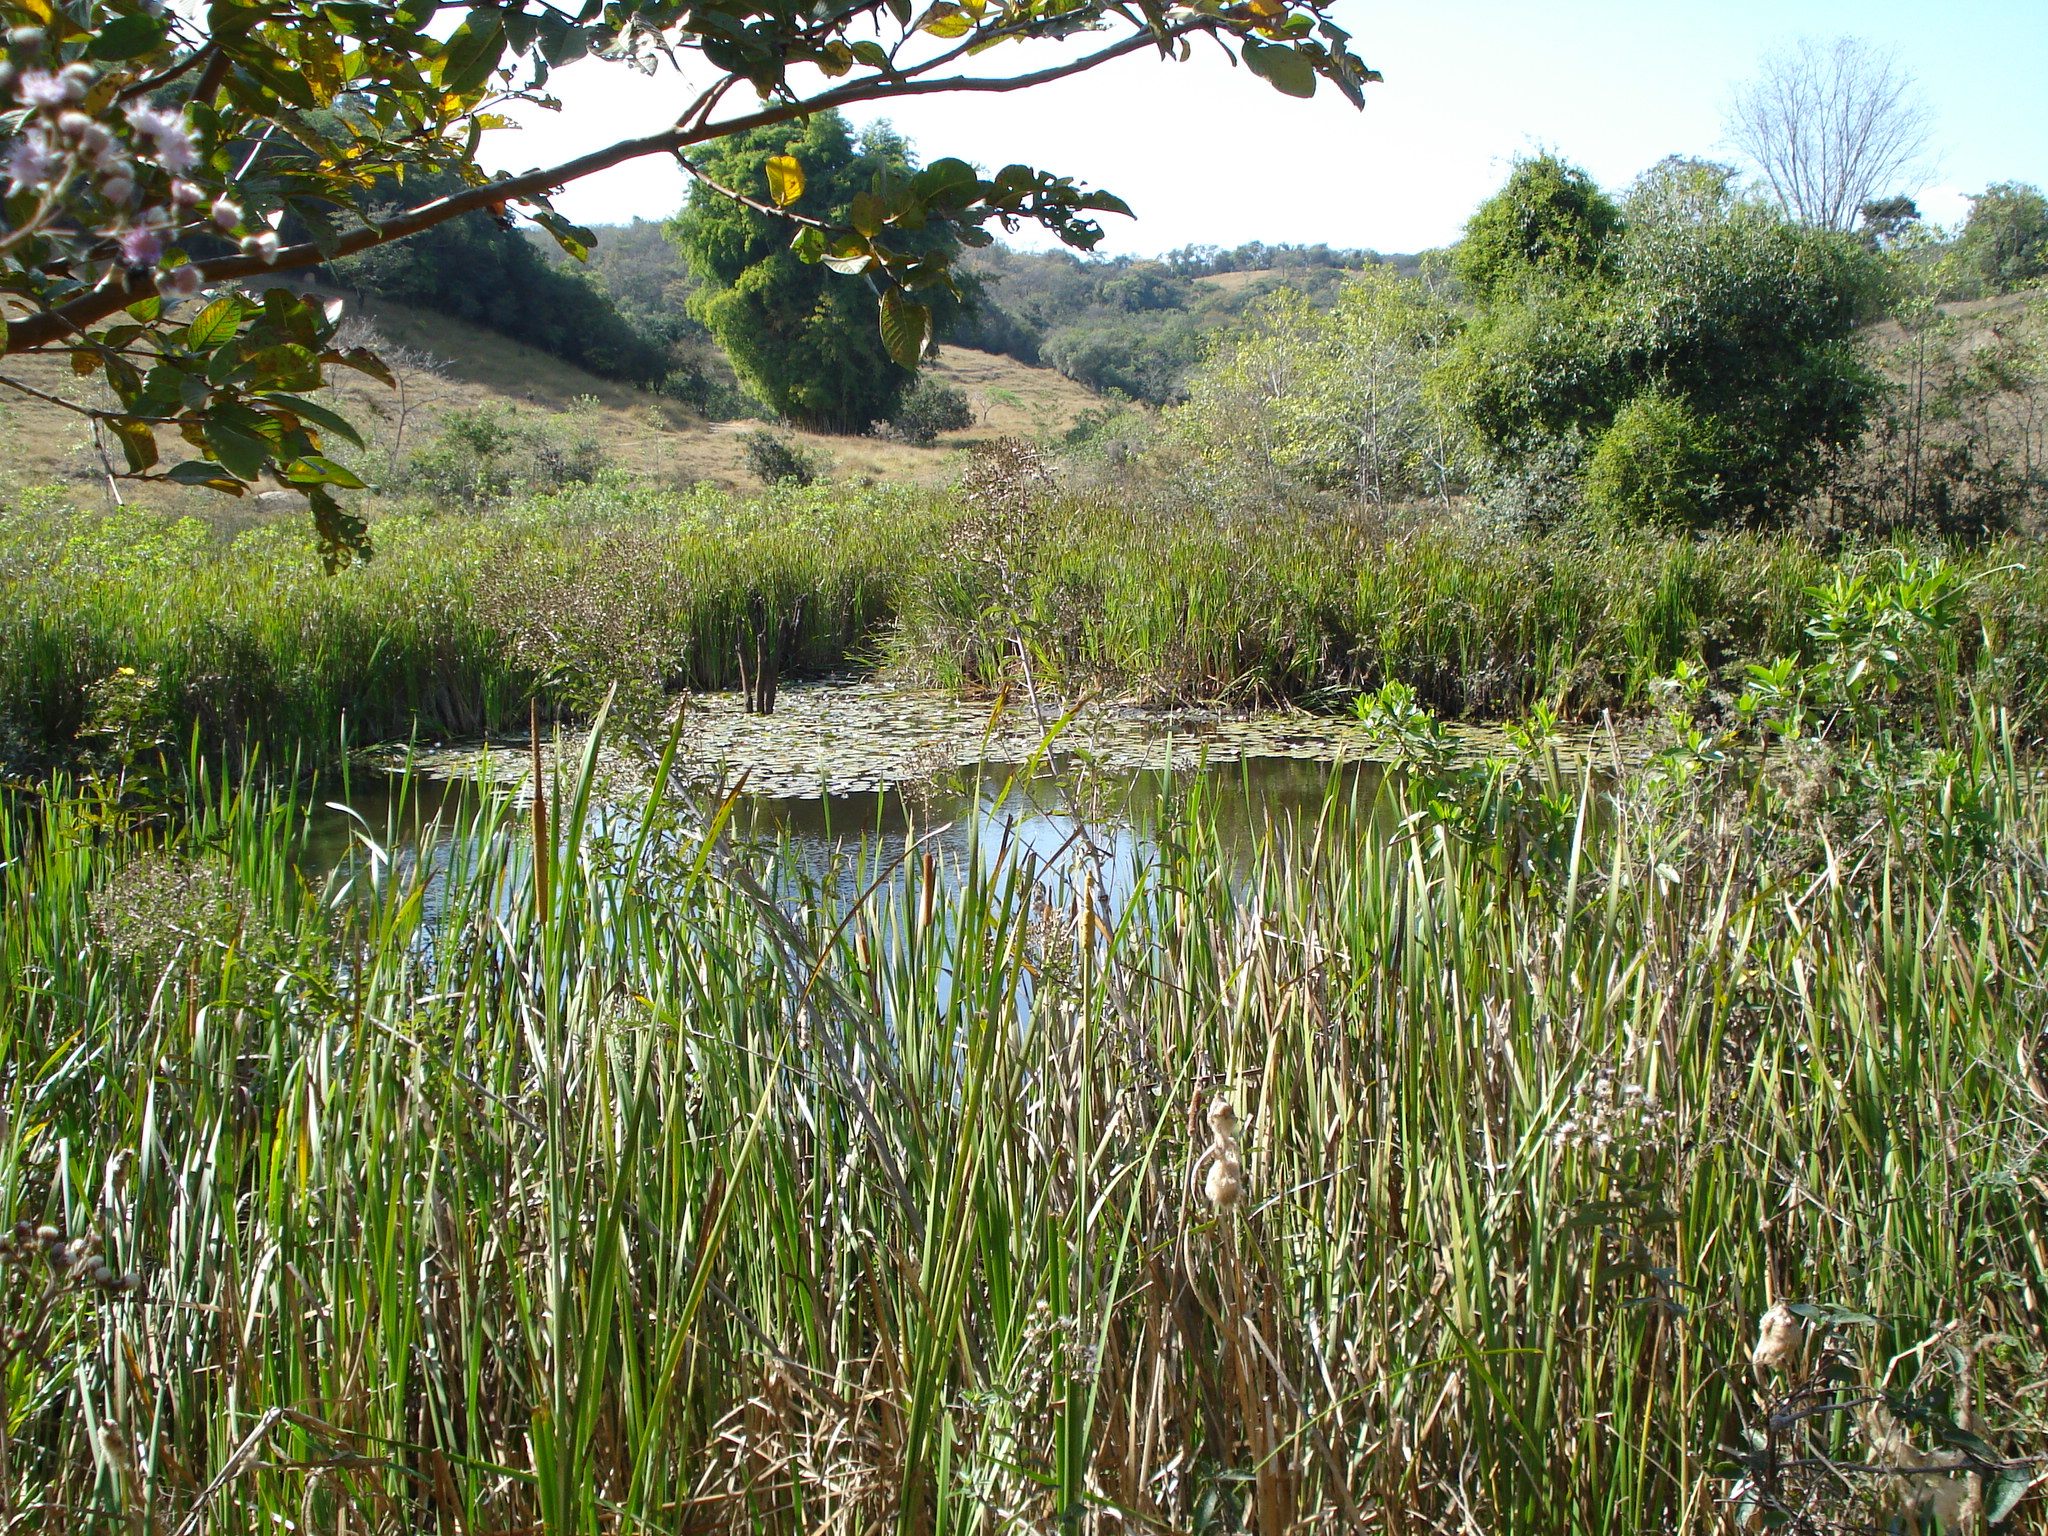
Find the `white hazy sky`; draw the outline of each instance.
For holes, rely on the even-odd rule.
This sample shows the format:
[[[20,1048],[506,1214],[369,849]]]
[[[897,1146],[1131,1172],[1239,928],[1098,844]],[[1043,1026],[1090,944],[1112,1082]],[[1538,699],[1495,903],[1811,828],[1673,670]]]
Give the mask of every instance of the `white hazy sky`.
[[[1927,216],[1951,223],[1968,211],[1962,194],[2005,179],[2048,185],[2048,0],[1719,0],[1719,4],[1622,3],[1618,0],[1469,0],[1396,6],[1338,0],[1335,13],[1363,60],[1386,75],[1359,114],[1327,87],[1308,103],[1283,97],[1206,47],[1187,65],[1136,56],[1089,76],[1010,96],[915,100],[853,118],[890,117],[928,159],[951,153],[990,169],[1017,160],[1119,192],[1139,215],[1135,223],[1110,217],[1103,252],[1158,253],[1187,243],[1304,242],[1408,252],[1447,243],[1521,153],[1552,148],[1615,188],[1667,153],[1722,155],[1721,106],[1764,53],[1797,37],[1853,34],[1898,51],[1936,116],[1935,160],[1916,192]],[[525,128],[487,136],[485,160],[508,171],[555,163],[626,136],[656,131],[675,117],[688,91],[671,71],[652,77],[591,60],[555,76],[563,113],[523,112]],[[562,211],[587,224],[667,216],[683,199],[683,176],[671,162],[646,160],[585,180],[558,200]]]

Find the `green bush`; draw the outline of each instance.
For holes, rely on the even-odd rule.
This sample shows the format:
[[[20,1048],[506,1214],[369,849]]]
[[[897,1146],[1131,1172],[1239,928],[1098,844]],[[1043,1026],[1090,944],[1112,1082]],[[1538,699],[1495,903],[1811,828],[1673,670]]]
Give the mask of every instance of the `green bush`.
[[[1622,229],[1598,216],[1575,217],[1578,183],[1558,173],[1561,235],[1531,239],[1521,258],[1502,231],[1515,229],[1516,182],[1472,226],[1482,246],[1458,257],[1460,270],[1482,295],[1480,312],[1451,350],[1431,389],[1464,425],[1473,475],[1489,507],[1515,518],[1554,523],[1580,501],[1593,453],[1631,402],[1650,396],[1681,405],[1700,424],[1684,454],[1685,520],[1696,524],[1783,522],[1820,483],[1832,456],[1861,437],[1884,386],[1854,345],[1857,328],[1879,311],[1885,259],[1851,236],[1797,226],[1767,207],[1735,199],[1716,167],[1667,161],[1630,198],[1641,217]],[[1666,406],[1646,406],[1603,466],[1603,495],[1621,494],[1625,463],[1649,451],[1642,433],[1654,423],[1675,421]],[[1687,458],[1711,441],[1711,467]]]
[[[974,414],[967,394],[957,387],[927,376],[918,379],[889,423],[895,435],[916,446],[930,446],[942,432],[961,430],[974,425]]]
[[[697,182],[683,213],[669,226],[701,285],[690,299],[690,311],[719,340],[739,373],[774,413],[811,430],[856,434],[894,416],[915,375],[892,361],[880,337],[877,291],[865,280],[837,274],[821,262],[806,263],[790,250],[792,229],[786,220],[763,214]],[[764,126],[696,150],[703,173],[720,186],[769,202],[766,166],[771,156],[790,155],[802,165],[806,188],[790,211],[843,226],[855,195],[872,191],[885,197],[916,170],[909,144],[882,124],[870,128],[858,141],[839,112],[825,112],[811,118]],[[891,232],[892,240],[913,252],[935,250],[949,238],[934,225],[928,232]],[[950,324],[955,306],[943,290],[932,290],[935,327]]]
[[[1547,154],[1517,163],[1505,187],[1476,211],[1454,253],[1453,269],[1458,279],[1483,301],[1499,301],[1522,290],[1535,281],[1575,283],[1607,271],[1612,259],[1611,240],[1621,227],[1621,213],[1585,172]]]
[[[1714,422],[1696,415],[1683,401],[1655,393],[1639,396],[1622,408],[1592,454],[1585,474],[1585,503],[1590,512],[1623,524],[1697,528],[1711,524],[1718,509],[1722,487],[1717,471],[1726,449]]]
[[[764,485],[772,486],[788,484],[807,488],[820,478],[822,467],[818,457],[788,436],[763,428],[747,433],[743,441],[745,455],[750,469]]]
[[[516,492],[545,492],[594,481],[609,464],[609,453],[596,436],[588,417],[596,402],[585,397],[563,418],[523,423],[513,411],[488,404],[444,416],[437,439],[410,459],[392,489],[423,495],[438,508],[473,512],[497,504]]]

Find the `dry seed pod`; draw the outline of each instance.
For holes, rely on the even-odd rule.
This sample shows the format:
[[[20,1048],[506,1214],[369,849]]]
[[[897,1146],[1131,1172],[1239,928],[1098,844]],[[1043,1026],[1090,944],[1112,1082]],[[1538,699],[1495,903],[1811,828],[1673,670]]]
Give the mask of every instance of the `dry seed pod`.
[[[1779,1302],[1759,1318],[1759,1337],[1751,1357],[1751,1363],[1757,1370],[1791,1370],[1797,1363],[1805,1337],[1805,1324],[1785,1302]]]
[[[1215,1157],[1208,1171],[1205,1182],[1205,1193],[1211,1204],[1220,1211],[1234,1207],[1241,1197],[1243,1184],[1241,1164],[1233,1153]]]

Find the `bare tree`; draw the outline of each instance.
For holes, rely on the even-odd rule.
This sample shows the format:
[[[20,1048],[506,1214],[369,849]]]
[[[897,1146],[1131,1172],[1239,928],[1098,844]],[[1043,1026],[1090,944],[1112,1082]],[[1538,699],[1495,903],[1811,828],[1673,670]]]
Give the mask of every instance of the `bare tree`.
[[[1932,117],[1920,98],[1914,80],[1893,53],[1846,35],[1825,44],[1803,37],[1788,51],[1766,58],[1758,77],[1737,87],[1723,122],[1730,144],[1754,164],[1789,217],[1824,229],[1852,230],[1865,201],[1899,189],[1898,182],[1922,164],[1932,135]]]

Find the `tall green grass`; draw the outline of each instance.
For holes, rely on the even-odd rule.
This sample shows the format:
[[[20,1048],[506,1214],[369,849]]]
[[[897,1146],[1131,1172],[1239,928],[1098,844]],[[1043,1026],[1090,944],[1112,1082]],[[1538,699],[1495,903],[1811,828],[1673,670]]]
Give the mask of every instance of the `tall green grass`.
[[[1580,719],[1642,706],[1648,686],[1686,660],[1716,671],[1742,663],[1810,653],[1808,587],[1888,559],[1882,549],[1827,552],[1797,533],[1728,533],[1706,537],[1573,531],[1541,538],[1443,513],[1405,522],[1372,511],[1203,514],[1180,504],[1098,498],[1045,506],[1016,529],[973,523],[948,565],[920,570],[907,587],[895,654],[900,663],[943,682],[993,681],[1013,664],[1014,634],[1034,651],[1039,665],[1076,685],[1141,691],[1163,700],[1318,701],[1400,680],[1442,714],[1479,719],[1515,718],[1539,702]],[[1959,659],[1967,674],[1990,649],[2005,657],[1991,685],[1997,702],[2036,713],[2048,680],[2048,578],[2030,542],[1949,552],[1970,583],[1968,637]]]
[[[0,516],[0,745],[17,757],[51,759],[111,727],[97,685],[127,667],[152,686],[127,711],[173,742],[200,739],[229,754],[260,741],[275,750],[331,754],[344,734],[357,743],[420,735],[470,736],[523,725],[534,696],[559,715],[587,717],[615,681],[657,698],[663,689],[735,686],[740,646],[762,614],[784,629],[787,664],[812,670],[846,666],[891,614],[898,572],[923,537],[929,514],[918,500],[879,492],[851,501],[793,493],[744,502],[713,495],[654,495],[614,485],[574,489],[491,515],[385,516],[376,522],[377,558],[332,578],[322,575],[297,520],[257,529],[227,543],[195,521],[174,522],[145,512],[89,514],[37,501]]]
[[[1270,842],[1249,867],[1223,856],[1198,786],[1131,890],[1042,884],[1012,842],[947,875],[918,841],[881,849],[853,890],[723,842],[704,810],[656,799],[630,823],[593,814],[587,773],[551,784],[540,807],[478,804],[435,877],[366,843],[345,892],[299,879],[303,809],[252,782],[203,785],[176,844],[88,785],[11,798],[0,827],[0,1212],[104,1237],[110,1267],[145,1277],[134,1294],[65,1289],[45,1334],[5,1344],[7,1517],[37,1529],[544,1532],[1462,1530],[1620,1535],[1715,1528],[1728,1458],[1769,1396],[1747,1363],[1757,1315],[1777,1299],[1867,1311],[1856,1349],[1878,1363],[1956,1320],[1984,1341],[1977,1403],[1996,1430],[2038,1420],[2048,1249],[2038,1185],[2048,1114],[2039,1065],[2048,796],[1987,719],[1953,756],[1888,784],[1880,814],[1852,828],[1764,821],[1744,793],[1609,792],[1550,770],[1487,835],[1389,779],[1384,807],[1336,805],[1312,836]],[[1220,1095],[1242,1115],[1243,1198],[1220,1209],[1203,1196],[1204,1107]],[[3,1291],[16,1326],[45,1282],[34,1259]],[[1900,1369],[1922,1391],[1953,1373],[1937,1350]]]
[[[614,684],[645,735],[677,690],[734,687],[757,625],[773,628],[785,668],[812,671],[876,665],[947,686],[1003,686],[1026,662],[1041,683],[1163,701],[1300,702],[1327,709],[1394,679],[1443,715],[1510,720],[1540,703],[1571,718],[1637,709],[1681,660],[1738,676],[1744,663],[1812,653],[1808,588],[1887,559],[1884,550],[1826,553],[1795,534],[1523,536],[1446,515],[1407,526],[1376,512],[1275,511],[1259,516],[1092,496],[996,510],[964,497],[845,488],[740,499],[704,491],[684,497],[606,481],[483,514],[381,517],[376,560],[332,578],[320,575],[295,521],[224,540],[144,513],[84,514],[37,504],[0,515],[0,757],[43,765],[144,735],[232,754],[258,739],[274,750],[330,758],[341,742],[484,734],[523,724],[532,698],[556,719],[587,719]],[[2048,699],[2048,578],[2031,544],[2015,542],[1952,552],[1967,589],[1954,680],[2033,731]]]

